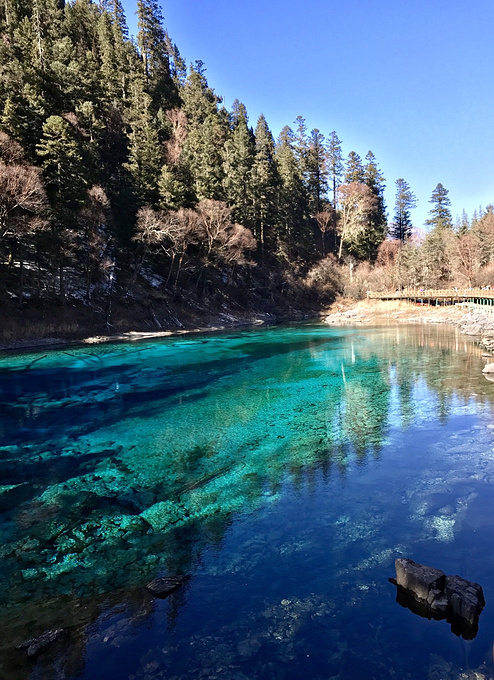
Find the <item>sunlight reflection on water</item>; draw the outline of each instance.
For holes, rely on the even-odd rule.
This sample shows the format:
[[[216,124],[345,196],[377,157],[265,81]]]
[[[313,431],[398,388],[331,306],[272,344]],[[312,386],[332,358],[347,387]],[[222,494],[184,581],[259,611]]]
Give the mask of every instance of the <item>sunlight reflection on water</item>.
[[[440,327],[331,328],[306,324],[238,332],[4,356],[0,360],[0,453],[1,611],[4,633],[0,646],[0,673],[9,678],[233,678],[422,678],[457,678],[462,669],[481,666],[491,643],[492,616],[489,606],[493,578],[484,556],[492,552],[494,458],[490,383],[481,376],[481,349],[452,330]],[[482,583],[487,602],[477,639],[469,644],[454,637],[446,624],[417,618],[397,605],[388,579],[396,556],[407,556]],[[155,600],[144,586],[158,575],[182,575],[192,578],[166,600]],[[14,647],[25,640],[60,627],[65,633],[34,661]]]

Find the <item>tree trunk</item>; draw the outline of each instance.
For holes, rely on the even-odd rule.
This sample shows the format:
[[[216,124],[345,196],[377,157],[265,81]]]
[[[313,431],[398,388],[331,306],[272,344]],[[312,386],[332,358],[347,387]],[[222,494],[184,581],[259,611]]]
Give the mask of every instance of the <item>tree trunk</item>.
[[[171,277],[174,264],[175,257],[175,253],[172,254],[171,263],[168,274],[165,284],[165,289],[167,288]]]
[[[59,294],[60,300],[62,305],[65,305],[65,287],[64,268],[62,258],[60,258],[59,265]]]
[[[341,259],[342,254],[343,240],[343,236],[340,237],[340,242],[338,254],[338,261],[342,260]]]
[[[178,282],[178,280],[184,256],[184,253],[180,256],[178,264],[177,271],[174,284],[174,290],[176,290]]]

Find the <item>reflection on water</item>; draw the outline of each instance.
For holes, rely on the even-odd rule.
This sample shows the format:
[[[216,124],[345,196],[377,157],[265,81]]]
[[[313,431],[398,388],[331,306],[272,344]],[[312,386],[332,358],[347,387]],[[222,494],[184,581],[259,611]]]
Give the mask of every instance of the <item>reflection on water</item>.
[[[448,328],[423,326],[356,330],[303,325],[270,329],[11,356],[0,359],[0,554],[1,678],[233,678],[427,678],[455,678],[468,667],[482,671],[494,628],[489,606],[493,578],[484,557],[492,551],[494,458],[491,417],[492,385],[483,379],[480,348]],[[457,640],[445,623],[421,620],[397,606],[388,580],[396,556],[406,556],[482,583],[487,602],[474,643]],[[151,579],[164,575],[192,577],[166,600],[156,600],[144,587]],[[15,647],[25,640],[60,627],[65,633],[34,660]]]

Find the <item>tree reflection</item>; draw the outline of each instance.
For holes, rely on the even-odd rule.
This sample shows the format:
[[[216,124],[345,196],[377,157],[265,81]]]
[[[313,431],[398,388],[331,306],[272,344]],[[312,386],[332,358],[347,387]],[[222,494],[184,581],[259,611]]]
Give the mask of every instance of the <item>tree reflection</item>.
[[[439,422],[447,422],[456,402],[490,401],[492,386],[480,376],[480,349],[446,329],[416,327],[345,332],[340,336],[317,327],[315,340],[307,329],[260,333],[248,345],[245,336],[235,337],[226,361],[209,348],[208,361],[186,364],[183,369],[164,370],[156,349],[146,376],[124,352],[126,367],[105,366],[89,371],[84,363],[76,379],[67,367],[58,368],[53,393],[39,397],[40,384],[46,385],[47,374],[34,376],[31,402],[25,373],[9,372],[9,414],[18,408],[24,415],[15,422],[20,429],[30,426],[0,450],[0,468],[6,473],[0,495],[2,556],[1,619],[5,621],[17,614],[3,641],[3,670],[7,677],[30,677],[30,666],[12,649],[26,638],[56,627],[68,628],[70,640],[58,654],[69,676],[84,664],[85,628],[107,611],[109,596],[135,625],[151,616],[155,606],[144,585],[158,575],[193,575],[207,545],[220,549],[232,520],[239,511],[253,510],[278,496],[287,482],[297,489],[314,489],[319,476],[328,479],[335,471],[344,476],[352,465],[363,465],[382,454],[383,445],[392,430],[409,428],[433,411]],[[186,586],[168,599],[168,625],[174,627],[188,595]],[[119,383],[133,386],[124,397],[121,389],[114,400],[109,390],[117,370]],[[78,422],[86,408],[98,415],[94,422]],[[0,425],[6,440],[13,431],[11,423]],[[61,408],[60,384],[67,387]],[[146,351],[141,351],[138,360],[146,365]],[[94,383],[99,377],[104,381],[101,389]],[[30,371],[42,370],[41,360]],[[55,426],[68,422],[68,431]],[[41,424],[49,435],[41,438]]]

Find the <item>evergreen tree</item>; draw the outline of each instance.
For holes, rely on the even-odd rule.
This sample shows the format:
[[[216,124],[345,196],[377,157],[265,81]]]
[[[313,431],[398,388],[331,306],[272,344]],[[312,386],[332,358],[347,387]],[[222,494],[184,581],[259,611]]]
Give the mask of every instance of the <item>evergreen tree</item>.
[[[432,194],[431,198],[428,202],[434,205],[429,212],[430,217],[426,220],[425,224],[433,228],[441,228],[452,229],[452,219],[451,212],[449,209],[451,202],[448,196],[449,191],[440,183],[438,183]]]
[[[80,149],[70,124],[59,116],[50,116],[43,126],[43,135],[37,147],[38,156],[42,159],[42,166],[46,189],[56,213],[62,214],[66,217],[83,202],[86,183],[84,177],[84,170]]]
[[[291,128],[285,125],[278,138],[275,150],[275,160],[280,181],[278,195],[278,206],[277,210],[281,230],[280,237],[292,246],[304,240],[306,220],[308,213],[308,204],[307,197],[295,150],[296,138]]]
[[[396,180],[396,192],[394,220],[390,226],[390,236],[405,243],[411,235],[413,226],[410,214],[410,210],[416,207],[416,199],[409,186],[405,180],[400,178]]]
[[[258,237],[263,251],[267,240],[271,241],[270,245],[274,245],[273,230],[276,223],[276,194],[279,182],[277,168],[274,159],[274,141],[264,116],[261,114],[256,125],[255,136],[255,155],[253,169],[254,201],[254,220],[255,232]]]
[[[61,301],[65,302],[65,268],[74,249],[77,211],[84,201],[86,185],[83,174],[82,156],[69,123],[59,116],[50,116],[43,126],[43,135],[37,147],[37,152],[42,161],[42,165],[47,193],[50,200],[52,216],[51,222],[52,232],[52,245],[58,266],[59,282],[59,293]]]
[[[207,199],[220,200],[223,196],[223,182],[224,176],[222,150],[228,133],[226,122],[220,114],[217,107],[221,100],[208,85],[204,72],[203,63],[199,61],[192,67],[182,92],[183,108],[187,116],[189,129],[188,135],[184,145],[183,157],[192,177],[192,186],[196,201]]]
[[[248,125],[247,112],[244,105],[235,100],[231,117],[233,126],[223,147],[223,168],[224,172],[223,185],[225,198],[232,211],[232,220],[247,227],[251,226],[253,218],[253,178],[252,173],[255,149],[254,136]]]
[[[313,129],[310,134],[307,145],[305,160],[305,171],[307,191],[309,199],[309,209],[312,215],[322,210],[328,187],[327,180],[326,157],[326,152],[324,144],[324,136],[320,133],[318,129]]]
[[[307,134],[307,128],[305,120],[302,116],[297,116],[295,122],[297,126],[293,141],[293,148],[297,162],[300,175],[305,181],[306,163],[308,145]]]
[[[441,287],[448,283],[451,277],[451,261],[447,253],[451,251],[451,241],[456,238],[449,229],[447,230],[440,226],[436,226],[433,230],[428,233],[420,249],[421,262],[422,266],[422,282],[429,287]]]
[[[138,29],[137,42],[142,61],[143,69],[147,87],[152,99],[155,110],[170,108],[178,102],[176,88],[171,75],[169,50],[170,42],[166,31],[163,26],[163,19],[160,8],[156,0],[137,0]]]
[[[360,244],[360,256],[365,258],[373,262],[376,258],[378,249],[380,245],[386,237],[387,227],[386,207],[384,199],[385,179],[377,164],[375,156],[370,150],[366,156],[366,164],[364,170],[364,182],[371,190],[376,199],[376,209],[369,213],[367,229],[363,238]]]
[[[464,209],[462,212],[461,218],[457,217],[456,224],[456,232],[461,236],[465,235],[469,231],[470,227],[470,223],[467,212]]]
[[[344,167],[340,141],[335,131],[333,131],[327,143],[327,163],[328,177],[331,188],[333,201],[332,201],[334,210],[336,210],[336,205],[337,189],[344,171]]]
[[[136,194],[142,203],[154,205],[158,204],[158,183],[164,159],[157,132],[151,111],[151,97],[143,91],[141,82],[136,79],[132,95],[132,106],[130,112],[129,153],[128,162],[123,165],[130,173],[133,179]]]
[[[349,184],[353,182],[364,183],[365,176],[364,178],[365,173],[361,157],[355,152],[351,151],[348,156],[345,166],[345,171],[344,180],[345,184]]]

